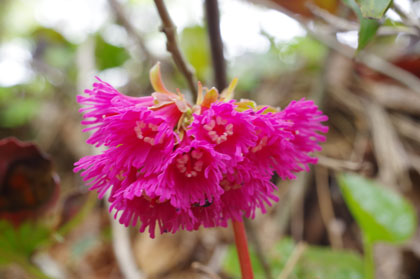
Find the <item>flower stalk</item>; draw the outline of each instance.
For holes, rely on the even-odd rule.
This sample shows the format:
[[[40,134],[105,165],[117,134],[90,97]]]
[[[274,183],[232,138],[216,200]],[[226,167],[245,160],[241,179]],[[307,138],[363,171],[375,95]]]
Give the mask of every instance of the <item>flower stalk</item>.
[[[234,234],[235,240],[240,266],[242,277],[242,279],[253,279],[254,277],[253,271],[248,248],[247,239],[245,230],[244,223],[239,221],[232,221],[233,225]]]

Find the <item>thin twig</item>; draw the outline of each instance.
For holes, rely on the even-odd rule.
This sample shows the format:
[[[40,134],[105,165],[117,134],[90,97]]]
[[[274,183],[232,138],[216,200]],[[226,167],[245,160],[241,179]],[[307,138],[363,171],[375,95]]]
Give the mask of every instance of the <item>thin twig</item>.
[[[170,52],[175,63],[178,68],[184,76],[187,81],[189,87],[195,103],[197,96],[197,89],[196,85],[197,83],[193,68],[188,63],[180,50],[177,40],[176,27],[171,19],[163,0],[154,0],[157,9],[162,22],[161,31],[166,34],[167,42],[167,50]]]
[[[415,92],[420,94],[420,79],[411,73],[406,71],[379,57],[367,52],[363,51],[358,54],[357,61],[372,69],[389,77],[403,84]],[[317,40],[326,45],[335,51],[348,58],[353,59],[354,57],[354,50],[347,46],[339,43],[335,39],[330,36],[323,35],[321,32],[316,32],[312,31],[310,27],[302,23],[302,25],[307,31],[310,36]]]
[[[331,33],[335,33],[339,31],[356,31],[360,29],[360,24],[353,21],[347,20],[345,18],[332,14],[325,10],[310,2],[306,5],[309,7],[312,14],[321,19],[327,23]],[[397,26],[399,27],[391,26],[393,27],[385,26],[380,26],[377,32],[378,35],[396,35],[401,33],[405,33],[413,35],[417,35],[419,30],[411,26]]]
[[[315,176],[316,188],[322,220],[324,224],[327,231],[329,240],[333,248],[338,249],[342,248],[342,242],[341,235],[334,230],[332,225],[335,219],[335,215],[330,191],[328,185],[328,170],[325,168],[316,165],[315,170]]]
[[[318,155],[318,165],[320,165],[324,167],[338,171],[353,171],[353,172],[362,170],[367,169],[372,167],[369,163],[365,162],[359,162],[343,160],[322,156],[324,155]]]
[[[223,262],[228,250],[228,246],[225,244],[221,244],[219,243],[214,249],[210,258],[208,261],[206,266],[214,273],[219,273],[223,264]]]
[[[207,266],[204,265],[198,262],[193,262],[191,266],[194,269],[200,272],[205,274],[212,279],[220,279],[222,278],[215,273],[214,273],[212,269]]]
[[[411,13],[409,12],[408,14],[404,12],[402,8],[394,1],[393,4],[392,9],[400,16],[402,20],[405,25],[413,27],[417,30],[417,34],[419,34],[420,32],[420,22],[412,6],[412,3],[410,3],[411,8],[410,6],[409,11],[410,9]]]
[[[148,50],[144,42],[142,35],[137,31],[129,20],[123,8],[117,0],[108,0],[110,6],[116,18],[117,22],[121,24],[127,32],[134,40],[143,53],[147,61],[152,62],[150,61],[155,61],[156,59]]]
[[[208,33],[210,42],[214,75],[216,86],[219,90],[223,90],[227,85],[226,72],[226,65],[223,52],[223,42],[221,37],[218,1],[216,0],[205,0],[205,8],[207,21]]]
[[[420,156],[411,154],[410,156],[409,154],[409,160],[412,167],[420,174]]]
[[[362,50],[357,57],[359,62],[370,68],[391,78],[403,84],[420,95],[420,79],[411,73],[402,69],[383,59],[371,53]],[[278,10],[299,22],[303,28],[307,31],[310,36],[324,44],[338,53],[348,58],[353,59],[355,55],[355,50],[345,45],[339,43],[336,38],[324,33],[328,33],[318,28],[315,33],[311,27],[313,24],[307,20],[281,8],[281,6],[275,4],[271,1],[265,0],[252,0],[253,2],[260,3]]]
[[[406,138],[407,138],[418,143],[420,143],[420,124],[410,118],[400,114],[395,114],[391,116],[391,119],[394,125],[399,133]]]
[[[121,271],[125,278],[130,279],[140,279],[144,278],[143,274],[139,269],[134,259],[134,257],[131,243],[130,242],[130,237],[128,229],[119,223],[114,217],[115,212],[110,212],[109,216],[111,224],[112,236],[112,242],[113,248],[118,265]],[[110,191],[106,195],[106,199],[108,200]]]
[[[379,177],[382,182],[387,185],[399,185],[405,188],[404,190],[409,190],[412,186],[409,178],[408,169],[409,169],[408,156],[402,143],[396,131],[391,122],[388,112],[382,107],[375,103],[371,102],[366,104],[366,110],[368,114],[372,135],[374,151],[379,170]]]
[[[286,264],[279,277],[279,279],[286,279],[289,277],[303,253],[306,249],[307,247],[305,243],[301,242],[299,242],[295,249],[293,251],[292,255],[291,255],[286,263]]]

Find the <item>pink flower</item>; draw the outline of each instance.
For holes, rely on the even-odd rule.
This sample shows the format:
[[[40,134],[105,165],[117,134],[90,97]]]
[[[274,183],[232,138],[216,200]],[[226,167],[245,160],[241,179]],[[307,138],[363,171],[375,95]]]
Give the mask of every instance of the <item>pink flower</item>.
[[[102,130],[102,141],[106,146],[110,147],[107,151],[108,156],[112,157],[112,161],[121,168],[128,169],[134,166],[138,171],[147,175],[161,170],[169,158],[176,139],[176,135],[173,131],[173,127],[169,126],[165,118],[146,108],[140,107],[106,118]]]
[[[81,95],[77,96],[77,101],[85,106],[78,111],[84,113],[84,119],[81,123],[84,125],[91,125],[90,127],[83,129],[84,132],[96,129],[101,128],[104,118],[117,114],[132,106],[141,105],[146,107],[153,105],[153,97],[149,96],[145,97],[132,97],[121,94],[110,85],[97,77],[99,83],[93,83],[93,90],[85,90],[86,97]],[[96,137],[100,138],[99,133]]]
[[[178,208],[189,208],[193,205],[202,206],[209,202],[219,198],[223,191],[219,184],[222,177],[222,170],[226,168],[226,162],[229,157],[214,150],[210,144],[196,140],[183,146],[178,147],[173,153],[166,168],[161,176],[161,185],[159,193],[162,199],[170,200],[172,205]]]
[[[309,156],[311,152],[320,151],[322,149],[318,142],[324,142],[327,138],[320,133],[327,133],[329,128],[321,123],[328,120],[328,117],[316,106],[312,100],[302,99],[298,101],[293,101],[283,110],[278,113],[279,117],[279,121],[284,121],[290,123],[290,126],[284,128],[295,136],[290,140],[296,151],[295,156],[297,161],[305,170],[309,170],[308,163],[314,164],[317,163],[317,158]]]
[[[188,211],[183,211],[172,206],[168,201],[163,203],[159,202],[157,198],[152,199],[150,198],[141,196],[128,199],[120,195],[113,195],[110,199],[111,205],[110,210],[115,209],[117,210],[114,217],[117,218],[118,212],[122,211],[119,220],[120,223],[126,226],[136,226],[140,220],[140,232],[144,232],[148,228],[149,233],[152,238],[154,237],[156,224],[159,228],[161,233],[169,232],[174,233],[180,229],[190,230],[190,231],[194,229],[195,220],[193,216],[190,216]]]
[[[295,179],[295,173],[305,170],[309,170],[308,163],[316,163],[316,158],[310,156],[309,153],[320,150],[319,142],[325,141],[325,137],[319,134],[319,132],[326,133],[328,128],[320,123],[328,119],[317,107],[312,101],[306,101],[303,99],[299,101],[294,101],[282,111],[274,113],[271,112],[265,113],[265,109],[258,111],[253,121],[258,139],[256,145],[252,147],[246,157],[251,165],[252,164],[262,172],[269,172],[273,169],[283,179]]]
[[[278,198],[274,193],[277,188],[270,180],[271,176],[262,176],[256,171],[249,170],[252,176],[247,180],[242,180],[242,176],[237,176],[233,174],[225,174],[220,184],[224,191],[220,198],[201,206],[194,206],[191,209],[198,223],[196,226],[202,225],[205,227],[212,227],[219,226],[226,227],[229,220],[241,221],[242,217],[255,218],[256,209],[259,208],[263,214],[266,212],[266,207],[271,206],[273,202],[277,202]]]
[[[226,103],[220,102],[216,102],[211,105],[212,106],[200,115],[194,115],[194,120],[188,133],[189,135],[201,140],[205,141],[212,145],[216,151],[229,155],[233,161],[237,162],[243,160],[244,154],[248,152],[250,146],[254,145],[256,138],[254,125],[252,123],[252,118],[249,111],[241,112],[235,110],[235,105],[231,102]]]
[[[88,96],[78,97],[78,101],[86,107],[80,110],[85,114],[82,124],[90,126],[84,130],[93,132],[87,142],[96,146],[104,146],[108,149],[97,155],[87,156],[76,162],[74,171],[79,171],[91,190],[97,190],[101,199],[108,190],[111,208],[117,210],[120,223],[126,225],[135,225],[140,221],[140,232],[147,230],[153,238],[157,226],[161,232],[175,232],[179,229],[195,230],[201,227],[227,226],[229,220],[239,220],[243,217],[254,218],[257,209],[264,213],[279,198],[274,194],[277,188],[270,180],[275,171],[282,179],[294,179],[297,172],[309,169],[308,164],[317,162],[310,153],[320,150],[319,142],[325,141],[323,134],[329,129],[321,123],[328,119],[310,100],[295,101],[281,111],[268,107],[259,107],[251,101],[245,100],[238,102],[233,99],[234,83],[220,95],[214,87],[202,95],[200,90],[197,104],[190,105],[180,93],[176,94],[167,90],[162,81],[158,65],[151,69],[151,82],[156,92],[149,97],[136,98],[124,96],[109,85],[101,81],[93,85],[94,89],[85,91]]]

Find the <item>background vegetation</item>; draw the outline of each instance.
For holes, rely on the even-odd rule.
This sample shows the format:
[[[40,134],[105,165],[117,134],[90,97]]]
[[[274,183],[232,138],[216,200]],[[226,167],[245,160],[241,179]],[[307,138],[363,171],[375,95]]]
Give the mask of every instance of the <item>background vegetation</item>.
[[[283,107],[292,99],[313,98],[329,117],[328,139],[319,155],[319,164],[293,181],[275,180],[279,187],[280,202],[255,220],[246,222],[256,278],[311,278],[330,279],[371,278],[392,279],[420,278],[420,236],[417,223],[420,206],[420,2],[410,0],[380,1],[326,0],[304,1],[270,0],[258,1],[220,0],[221,27],[224,44],[228,79],[240,78],[235,97],[252,99],[261,104]],[[89,194],[79,175],[72,173],[73,163],[83,156],[96,152],[85,143],[87,135],[82,134],[76,96],[91,85],[96,75],[128,95],[141,96],[153,92],[147,77],[149,70],[159,59],[167,86],[188,93],[188,86],[166,50],[166,38],[160,31],[160,20],[152,0],[0,0],[0,139],[12,136],[35,144],[49,157],[60,180],[60,192],[54,206],[15,227],[5,218],[10,212],[5,182],[0,182],[0,249],[0,278],[197,278],[240,278],[231,229],[220,228],[158,236],[153,240],[133,228],[125,229],[109,218],[106,201],[98,201],[94,193]],[[202,1],[192,0],[167,1],[169,12],[176,26],[181,48],[200,81],[209,87],[214,85],[211,56]],[[8,160],[5,149],[0,149],[0,165]],[[0,179],[4,176],[4,167],[0,167]]]

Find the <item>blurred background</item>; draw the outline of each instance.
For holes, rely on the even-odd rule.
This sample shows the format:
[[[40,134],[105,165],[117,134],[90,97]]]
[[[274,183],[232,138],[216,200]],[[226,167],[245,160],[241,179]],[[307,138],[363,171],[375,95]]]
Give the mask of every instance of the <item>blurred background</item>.
[[[252,99],[258,103],[283,108],[291,101],[305,97],[313,99],[329,117],[330,132],[319,156],[319,164],[293,181],[273,180],[279,187],[280,202],[251,222],[246,221],[256,278],[303,278],[338,279],[363,278],[363,233],[340,189],[337,177],[346,172],[361,174],[369,185],[374,180],[412,206],[395,214],[394,220],[411,219],[398,225],[416,228],[406,240],[374,244],[374,254],[377,278],[420,278],[420,238],[415,217],[420,207],[420,1],[396,0],[371,32],[358,33],[364,23],[348,0],[289,1],[283,0],[220,0],[220,23],[229,80],[239,77],[236,98]],[[109,215],[106,202],[97,200],[95,193],[90,194],[79,175],[73,173],[73,162],[96,151],[85,143],[88,134],[82,134],[76,96],[92,85],[96,75],[127,95],[142,96],[153,92],[148,79],[149,69],[159,60],[167,87],[188,93],[187,84],[166,50],[166,37],[160,30],[161,22],[153,0],[0,0],[0,140],[11,137],[34,144],[37,148],[13,141],[0,150],[0,278],[193,278],[240,278],[231,228],[204,229],[194,232],[179,232],[174,235],[158,235],[154,240],[132,228],[127,229],[115,223]],[[180,46],[200,82],[209,87],[214,86],[211,57],[202,0],[167,0],[167,7],[177,29]],[[37,191],[29,186],[28,195],[37,195],[37,201],[30,205],[18,193],[6,189],[11,185],[38,185]],[[376,205],[375,197],[362,194],[378,212],[388,207],[386,203]],[[25,156],[30,153],[39,159],[28,163]],[[23,167],[13,169],[5,167],[22,163]],[[26,181],[11,183],[10,177]]]

